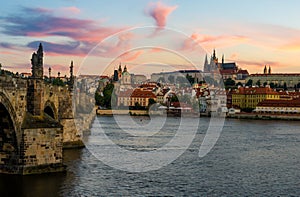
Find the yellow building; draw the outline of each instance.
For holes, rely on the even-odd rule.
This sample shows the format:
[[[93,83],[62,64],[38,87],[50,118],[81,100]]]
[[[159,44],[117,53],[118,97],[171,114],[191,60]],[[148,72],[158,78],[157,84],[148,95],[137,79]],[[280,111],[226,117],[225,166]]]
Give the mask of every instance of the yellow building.
[[[256,107],[258,103],[267,99],[272,100],[277,100],[281,99],[279,93],[268,87],[241,87],[236,90],[236,91],[232,93],[232,106],[234,107],[238,107],[242,109],[245,108],[256,108]]]
[[[138,88],[134,89],[127,89],[129,90],[119,92],[118,97],[117,103],[118,107],[136,106],[137,104],[140,106],[144,107],[148,107],[149,103],[149,99],[153,99],[156,103],[157,101],[157,99],[154,93],[150,90],[145,90],[141,88]]]

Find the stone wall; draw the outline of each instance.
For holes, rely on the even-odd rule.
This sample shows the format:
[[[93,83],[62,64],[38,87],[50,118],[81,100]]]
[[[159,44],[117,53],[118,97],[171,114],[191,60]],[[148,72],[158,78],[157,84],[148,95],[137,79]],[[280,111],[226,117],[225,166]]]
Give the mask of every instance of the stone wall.
[[[30,174],[59,171],[63,171],[64,167],[62,164],[62,156],[63,150],[62,152],[63,144],[63,132],[62,128],[39,128],[23,129],[23,138],[24,142],[21,151],[22,155],[22,159],[23,169],[21,174]]]

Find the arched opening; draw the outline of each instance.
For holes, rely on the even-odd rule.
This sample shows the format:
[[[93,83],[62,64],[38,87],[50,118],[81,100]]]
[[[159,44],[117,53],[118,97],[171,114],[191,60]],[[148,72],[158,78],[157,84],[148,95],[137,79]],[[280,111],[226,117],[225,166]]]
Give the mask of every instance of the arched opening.
[[[55,119],[55,116],[53,111],[51,107],[49,106],[48,106],[44,109],[44,113],[45,113],[54,119]]]
[[[17,152],[18,154],[17,146],[16,133],[14,127],[13,122],[9,113],[5,106],[1,103],[0,104],[0,154],[0,166],[2,165],[6,166],[10,166],[17,163],[18,159],[18,157]]]

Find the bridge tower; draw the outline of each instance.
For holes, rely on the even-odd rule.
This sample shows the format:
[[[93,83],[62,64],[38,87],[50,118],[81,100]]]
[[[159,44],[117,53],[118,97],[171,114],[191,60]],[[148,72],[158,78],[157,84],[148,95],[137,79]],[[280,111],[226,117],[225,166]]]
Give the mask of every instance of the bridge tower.
[[[40,42],[38,50],[32,54],[31,65],[32,63],[32,80],[28,80],[27,105],[27,110],[34,115],[41,115],[43,108],[42,104],[44,91],[43,72],[43,48],[41,43]]]

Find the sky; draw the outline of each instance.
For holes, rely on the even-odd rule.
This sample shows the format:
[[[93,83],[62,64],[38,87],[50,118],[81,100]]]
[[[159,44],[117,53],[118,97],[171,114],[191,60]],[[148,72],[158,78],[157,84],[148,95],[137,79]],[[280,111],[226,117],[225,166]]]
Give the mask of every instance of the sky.
[[[17,72],[30,72],[30,64],[31,54],[36,51],[40,42],[44,45],[44,72],[47,73],[48,67],[52,68],[53,75],[58,72],[68,75],[70,61],[74,61],[75,71],[80,74],[110,74],[119,64],[126,65],[129,71],[139,74],[145,74],[182,69],[203,69],[205,55],[210,56],[214,48],[220,61],[223,54],[226,62],[236,62],[239,68],[246,69],[251,73],[262,73],[265,65],[271,66],[273,73],[300,73],[299,63],[300,59],[300,0],[244,0],[218,0],[214,1],[198,0],[183,1],[175,0],[156,1],[132,0],[121,1],[109,0],[89,0],[85,1],[77,0],[39,1],[30,0],[24,1],[11,0],[0,6],[0,62],[3,68]]]

